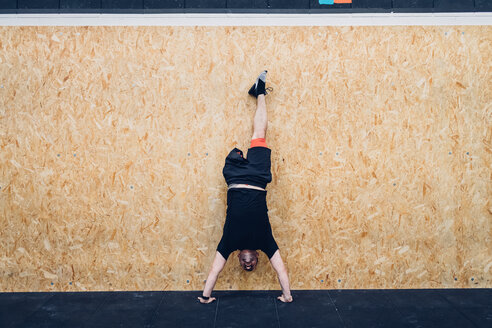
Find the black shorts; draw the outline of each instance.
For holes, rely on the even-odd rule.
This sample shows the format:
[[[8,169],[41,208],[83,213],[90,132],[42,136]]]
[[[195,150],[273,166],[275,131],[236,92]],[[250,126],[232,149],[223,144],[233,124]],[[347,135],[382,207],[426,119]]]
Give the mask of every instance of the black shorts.
[[[223,174],[227,184],[248,184],[260,187],[265,189],[267,184],[271,182],[272,178],[271,171],[271,149],[264,147],[253,147],[248,150],[247,158],[244,158],[242,150],[235,148],[230,152],[225,161],[225,165],[223,169]]]

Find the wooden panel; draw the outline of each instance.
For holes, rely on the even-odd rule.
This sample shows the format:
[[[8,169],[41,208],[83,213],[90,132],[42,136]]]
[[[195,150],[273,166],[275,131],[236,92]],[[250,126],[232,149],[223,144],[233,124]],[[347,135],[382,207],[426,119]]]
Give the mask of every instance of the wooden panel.
[[[383,8],[387,9],[392,8],[392,0],[354,0],[353,3],[353,8]]]
[[[310,0],[270,0],[266,1],[256,1],[255,5],[256,5],[257,8],[274,9],[293,9],[291,8],[300,9],[309,9],[310,7]]]
[[[9,10],[17,9],[17,0],[0,0],[0,9],[2,12],[6,12]]]
[[[100,10],[101,8],[101,0],[60,0],[60,9],[63,9],[67,11],[72,10],[78,10],[83,9],[88,10],[86,9],[93,10]]]
[[[473,3],[475,3],[475,10],[478,11],[492,11],[492,1],[490,0],[477,0]]]
[[[143,4],[144,0],[102,0],[101,3],[102,8],[105,9],[113,10],[117,11],[121,9],[125,10],[130,9],[143,9]]]
[[[18,0],[18,8],[21,9],[58,9],[59,7],[60,1],[58,0],[27,0]]]
[[[188,8],[226,8],[226,0],[209,0],[205,1],[201,0],[187,0],[185,3],[185,7]]]
[[[473,11],[474,11],[475,1],[473,0],[456,1],[452,0],[435,0],[434,3],[434,8],[439,11],[448,12]]]
[[[255,6],[255,0],[229,0],[226,2],[227,8],[246,8],[253,9]]]
[[[2,27],[0,31],[0,291],[93,290],[201,290],[221,236],[226,207],[226,187],[221,172],[226,154],[236,146],[246,151],[251,136],[255,102],[246,92],[260,71],[269,69],[268,85],[275,89],[267,98],[270,120],[267,140],[272,150],[273,181],[268,188],[269,215],[274,233],[289,270],[293,289],[492,287],[491,160],[492,152],[491,27]],[[233,253],[215,288],[220,289],[279,289],[276,277],[263,253],[256,273],[242,271]]]
[[[184,8],[185,2],[184,4],[184,0],[144,0],[144,8],[147,9],[154,9],[173,8]]]
[[[393,8],[410,8],[414,9],[419,8],[433,8],[433,0],[394,0],[392,3]]]

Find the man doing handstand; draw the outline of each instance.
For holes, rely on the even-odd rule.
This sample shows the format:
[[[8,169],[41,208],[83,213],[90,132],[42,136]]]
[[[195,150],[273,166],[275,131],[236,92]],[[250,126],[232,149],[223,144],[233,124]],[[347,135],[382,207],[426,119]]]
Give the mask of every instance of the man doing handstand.
[[[249,94],[257,98],[257,106],[254,121],[254,130],[251,142],[251,146],[245,159],[241,150],[234,148],[227,156],[223,170],[223,174],[228,186],[226,220],[223,229],[223,235],[217,247],[216,254],[201,297],[197,297],[201,303],[210,303],[216,299],[211,294],[220,273],[224,267],[229,254],[237,249],[241,250],[238,256],[241,267],[247,271],[252,271],[256,268],[258,261],[258,248],[266,253],[278,277],[283,294],[277,298],[283,302],[292,302],[287,271],[281,258],[277,244],[272,234],[266,201],[266,185],[272,180],[271,171],[271,150],[267,147],[265,139],[267,127],[267,113],[265,100],[266,90],[265,85],[267,71],[263,71],[249,91]]]

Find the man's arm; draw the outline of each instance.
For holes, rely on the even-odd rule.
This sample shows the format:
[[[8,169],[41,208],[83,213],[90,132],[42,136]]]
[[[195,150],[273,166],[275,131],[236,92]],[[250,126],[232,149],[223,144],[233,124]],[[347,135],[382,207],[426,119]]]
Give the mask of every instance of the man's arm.
[[[210,271],[205,285],[204,290],[202,295],[206,297],[211,297],[207,301],[201,297],[198,298],[201,303],[210,303],[216,299],[210,296],[217,280],[218,276],[224,267],[226,263],[226,259],[217,251]]]
[[[271,263],[278,276],[279,282],[281,286],[283,294],[277,298],[283,302],[292,302],[293,298],[292,298],[290,290],[288,274],[278,249],[274,254],[270,260]]]

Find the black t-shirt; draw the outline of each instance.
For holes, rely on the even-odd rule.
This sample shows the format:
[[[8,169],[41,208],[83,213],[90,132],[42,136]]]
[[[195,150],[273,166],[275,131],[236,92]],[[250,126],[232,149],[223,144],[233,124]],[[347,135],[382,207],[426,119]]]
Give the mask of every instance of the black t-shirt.
[[[266,201],[266,191],[244,188],[230,188],[227,194],[227,212],[226,219],[223,230],[223,235],[216,250],[227,260],[230,253],[238,249],[261,250],[267,255],[270,260],[278,248],[277,244],[272,234],[272,231],[268,216],[268,211]]]

